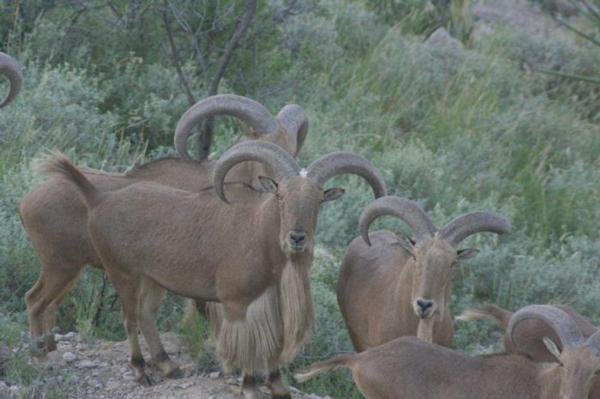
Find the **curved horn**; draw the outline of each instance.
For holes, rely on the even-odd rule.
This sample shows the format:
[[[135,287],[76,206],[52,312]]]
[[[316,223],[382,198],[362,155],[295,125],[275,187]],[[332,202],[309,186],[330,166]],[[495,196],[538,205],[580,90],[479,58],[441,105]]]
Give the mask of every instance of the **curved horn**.
[[[509,321],[507,331],[507,335],[514,344],[519,347],[519,343],[514,341],[513,333],[518,324],[523,320],[532,319],[537,319],[542,321],[552,328],[559,338],[563,347],[571,347],[580,345],[583,342],[584,338],[579,327],[569,315],[569,314],[557,307],[549,305],[530,305],[524,307],[513,314]],[[526,348],[519,348],[523,352],[527,353]]]
[[[6,106],[13,101],[19,92],[21,88],[23,79],[21,69],[17,62],[13,58],[6,54],[0,51],[0,74],[6,76],[10,83],[10,88],[8,93],[4,99],[0,103],[0,109]]]
[[[296,156],[300,151],[304,143],[308,130],[308,119],[303,109],[299,105],[293,104],[288,104],[282,108],[275,118],[280,121],[280,122],[286,131],[292,138],[294,141],[294,148],[293,155]]]
[[[586,345],[592,349],[599,357],[600,355],[600,330],[599,330],[589,337],[586,341]]]
[[[369,204],[362,213],[359,220],[359,228],[364,241],[370,246],[371,244],[368,235],[369,225],[376,219],[381,216],[388,215],[392,215],[397,217],[404,221],[414,231],[416,241],[418,242],[427,237],[432,237],[437,230],[429,217],[421,207],[416,202],[401,198],[392,196],[386,196],[377,199]]]
[[[438,233],[440,238],[444,239],[454,246],[458,245],[462,241],[469,236],[481,232],[492,232],[498,234],[506,234],[511,232],[511,224],[509,220],[503,216],[499,214],[488,212],[472,212],[458,217],[450,222],[442,229]]]
[[[240,143],[233,146],[223,154],[215,164],[213,174],[213,184],[218,195],[224,202],[228,203],[224,193],[224,181],[227,174],[233,167],[239,163],[249,161],[254,161],[259,162],[271,168],[277,180],[293,175],[297,175],[300,171],[300,167],[294,158],[286,151],[277,145],[272,143],[252,140]]]
[[[340,174],[355,174],[364,178],[371,187],[376,198],[387,195],[387,189],[384,180],[375,166],[369,161],[357,154],[349,152],[343,152],[341,151],[328,154],[315,161],[308,167],[307,176],[315,181],[322,187],[328,180]]]
[[[209,97],[196,103],[184,113],[177,124],[174,139],[175,148],[182,158],[191,159],[187,151],[187,140],[191,134],[193,127],[210,118],[217,115],[231,115],[241,120],[259,134],[269,134],[275,132],[278,127],[278,122],[264,106],[257,102],[245,97],[229,94],[222,94]]]

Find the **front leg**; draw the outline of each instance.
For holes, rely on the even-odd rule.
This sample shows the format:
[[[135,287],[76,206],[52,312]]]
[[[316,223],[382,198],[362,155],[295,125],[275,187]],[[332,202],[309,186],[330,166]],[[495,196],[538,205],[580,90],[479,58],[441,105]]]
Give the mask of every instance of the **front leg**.
[[[271,391],[271,395],[272,399],[291,399],[291,392],[289,388],[285,382],[283,377],[278,367],[274,370],[269,372],[267,384]]]
[[[271,391],[271,395],[273,399],[291,399],[291,392],[282,375],[279,366],[279,357],[270,359],[268,364],[269,372],[267,380],[267,385]]]
[[[243,372],[242,377],[242,384],[240,394],[243,399],[260,399],[263,397],[258,387],[257,381],[255,376],[247,372]]]

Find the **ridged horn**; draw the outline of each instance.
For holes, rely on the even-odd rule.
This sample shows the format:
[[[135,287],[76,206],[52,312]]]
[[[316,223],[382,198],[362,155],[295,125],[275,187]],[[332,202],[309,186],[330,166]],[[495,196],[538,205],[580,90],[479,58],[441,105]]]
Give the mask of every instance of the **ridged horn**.
[[[513,343],[522,352],[527,353],[527,348],[522,348],[519,342],[515,340],[513,333],[520,322],[530,319],[536,319],[545,322],[556,334],[560,339],[562,347],[572,347],[581,345],[585,340],[579,327],[569,314],[557,307],[549,305],[530,305],[522,308],[513,314],[510,319],[507,331],[507,335]]]
[[[13,101],[20,91],[22,84],[23,78],[21,69],[18,63],[10,56],[0,51],[0,74],[5,76],[10,81],[10,87],[7,95],[0,103],[0,108],[3,108]]]
[[[498,234],[506,234],[511,232],[511,224],[509,220],[503,216],[495,213],[478,211],[459,216],[450,222],[437,233],[439,237],[448,241],[451,245],[456,246],[466,238],[471,235],[482,232],[490,232]]]
[[[294,142],[293,141],[294,149],[292,155],[297,156],[303,145],[307,134],[309,125],[308,123],[308,119],[303,109],[299,105],[293,104],[288,104],[282,108],[276,117]]]
[[[176,127],[174,138],[174,144],[177,151],[183,159],[191,159],[187,150],[187,140],[192,133],[193,128],[209,118],[219,115],[228,115],[233,116],[239,119],[254,130],[257,134],[269,134],[275,132],[278,128],[278,122],[268,110],[261,104],[248,98],[231,94],[223,94],[209,97],[196,103],[183,114]]]
[[[341,151],[328,154],[313,162],[307,169],[307,177],[312,179],[318,183],[321,187],[330,179],[338,175],[345,174],[355,174],[365,179],[371,187],[376,198],[387,195],[387,189],[384,181],[378,170],[371,162],[359,155],[354,153]]]
[[[436,230],[435,226],[429,217],[418,203],[406,199],[393,196],[386,196],[377,199],[369,204],[362,213],[359,220],[359,228],[363,239],[369,246],[371,245],[368,234],[371,223],[376,219],[382,216],[391,215],[399,218],[405,222],[412,230],[415,234],[415,240],[418,242],[427,237],[431,237],[435,234]]]
[[[299,174],[300,167],[292,155],[277,145],[272,143],[261,141],[246,141],[233,146],[222,155],[216,163],[213,172],[213,182],[216,192],[220,199],[227,203],[229,203],[224,193],[224,181],[227,174],[234,166],[242,162],[252,161],[259,162],[266,166],[271,168],[272,172],[278,181],[286,177]]]

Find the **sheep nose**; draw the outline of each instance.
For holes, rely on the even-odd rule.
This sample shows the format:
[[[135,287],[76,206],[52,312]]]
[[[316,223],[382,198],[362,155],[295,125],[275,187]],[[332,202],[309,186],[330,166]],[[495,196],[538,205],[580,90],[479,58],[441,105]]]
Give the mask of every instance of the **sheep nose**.
[[[299,247],[303,244],[304,244],[306,238],[306,234],[304,232],[298,231],[291,231],[289,234],[290,243],[295,247]]]
[[[433,302],[434,301],[420,298],[416,300],[417,307],[418,305],[420,312],[422,318],[426,317],[428,310],[433,307]]]

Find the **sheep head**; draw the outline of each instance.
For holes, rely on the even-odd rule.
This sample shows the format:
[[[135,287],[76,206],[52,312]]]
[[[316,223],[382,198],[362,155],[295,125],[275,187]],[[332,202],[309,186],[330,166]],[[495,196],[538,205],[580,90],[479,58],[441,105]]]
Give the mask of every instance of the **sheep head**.
[[[371,245],[368,233],[370,224],[380,216],[389,215],[395,216],[406,222],[415,234],[414,239],[398,235],[398,244],[404,248],[410,256],[410,262],[414,262],[411,296],[411,303],[416,316],[422,321],[431,319],[447,307],[446,299],[453,270],[460,260],[474,255],[478,252],[473,249],[457,249],[458,244],[470,235],[481,232],[493,232],[497,234],[509,233],[510,229],[510,222],[503,216],[486,212],[475,212],[460,216],[452,221],[445,227],[438,231],[429,217],[425,212],[416,202],[392,196],[376,199],[364,209],[360,219],[359,224],[362,237],[367,244]],[[419,334],[420,339],[432,340],[427,336],[423,337]]]
[[[232,116],[242,121],[249,129],[247,133],[248,138],[262,140],[274,143],[285,149],[294,156],[300,151],[308,131],[308,120],[303,110],[300,106],[293,104],[286,105],[275,117],[261,104],[245,97],[229,94],[222,94],[209,97],[196,103],[184,113],[177,124],[174,139],[175,148],[182,158],[190,159],[187,148],[187,141],[195,126],[200,126],[200,124],[215,116],[222,115]]]
[[[314,238],[319,210],[322,203],[339,198],[345,191],[340,188],[323,189],[324,184],[333,177],[342,174],[355,174],[362,177],[370,184],[376,197],[384,196],[386,192],[385,183],[376,168],[368,161],[359,155],[347,152],[334,152],[320,158],[305,169],[301,168],[293,157],[281,147],[271,143],[256,141],[248,141],[236,145],[223,154],[215,166],[213,177],[213,181],[217,194],[223,201],[227,202],[223,189],[225,176],[232,167],[242,162],[253,161],[262,163],[276,178],[260,177],[261,184],[266,191],[275,195],[279,212],[279,240],[282,251],[289,256],[304,252],[311,253],[314,246]]]
[[[21,88],[23,78],[21,70],[18,64],[13,58],[2,52],[0,52],[0,74],[6,76],[10,83],[10,88],[7,95],[0,103],[0,108],[4,107],[14,100],[14,99],[18,94]]]
[[[558,338],[556,343],[551,337],[544,337],[543,341],[547,349],[555,358],[557,363],[556,368],[560,381],[560,398],[587,399],[595,375],[600,371],[600,332],[595,333],[587,339],[584,338],[579,327],[570,315],[559,308],[549,305],[529,305],[514,313],[509,322],[507,334],[520,352],[526,354],[529,346],[519,338],[517,331],[521,322],[530,319],[538,319],[547,324],[554,332]]]

